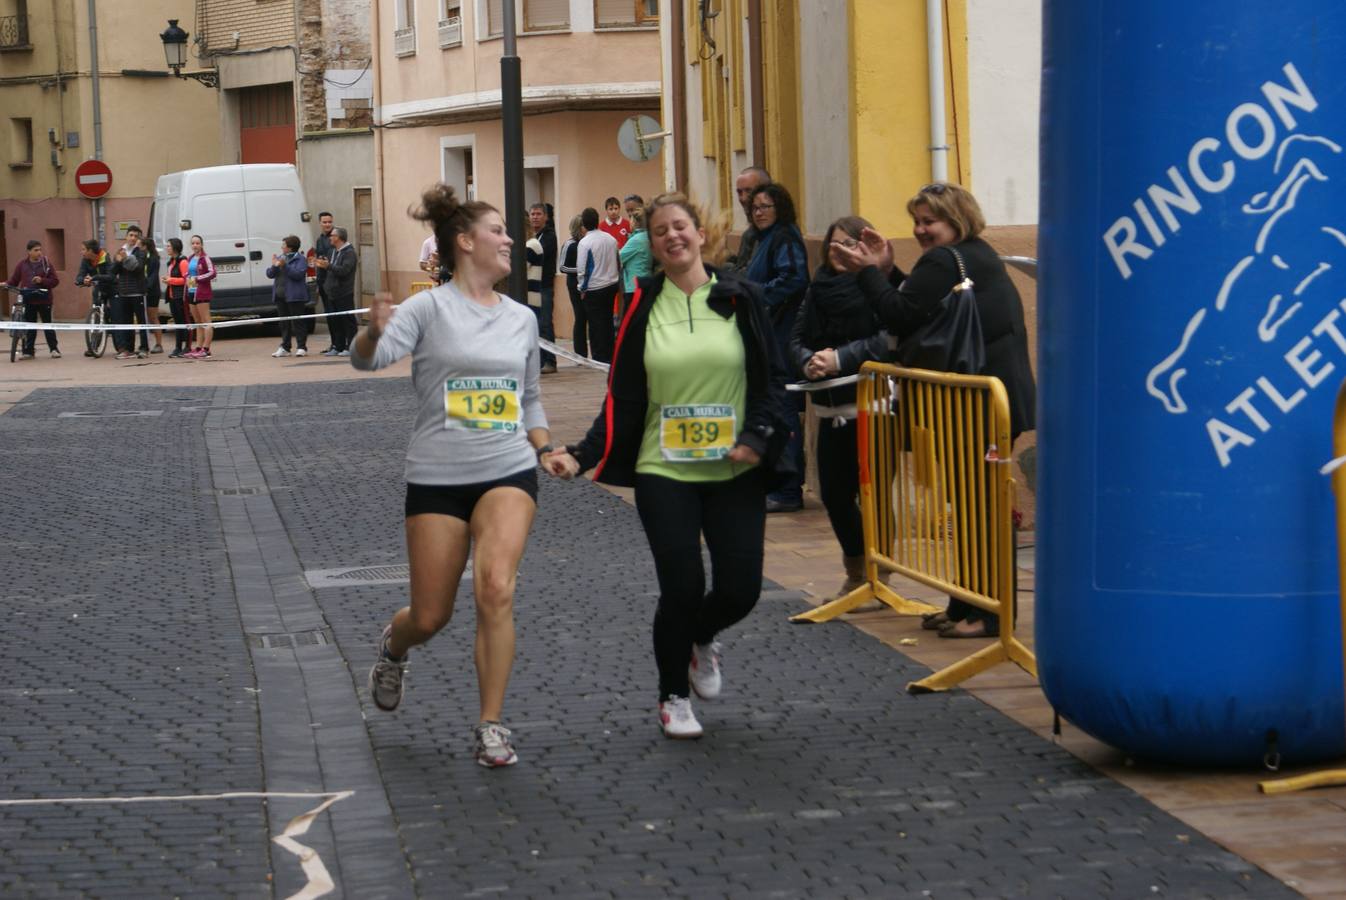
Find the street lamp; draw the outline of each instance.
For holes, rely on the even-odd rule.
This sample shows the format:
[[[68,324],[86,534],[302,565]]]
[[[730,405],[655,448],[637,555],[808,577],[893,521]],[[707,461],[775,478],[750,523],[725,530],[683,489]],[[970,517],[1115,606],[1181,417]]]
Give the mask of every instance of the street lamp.
[[[218,73],[214,71],[205,71],[184,73],[180,70],[187,64],[187,51],[188,33],[178,26],[179,19],[169,19],[168,23],[169,27],[159,35],[164,46],[167,65],[176,77],[195,80],[207,87],[218,87]]]

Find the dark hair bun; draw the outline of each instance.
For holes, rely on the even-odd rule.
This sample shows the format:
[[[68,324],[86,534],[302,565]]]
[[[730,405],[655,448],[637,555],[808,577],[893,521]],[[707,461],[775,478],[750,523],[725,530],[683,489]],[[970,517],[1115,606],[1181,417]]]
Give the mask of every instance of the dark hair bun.
[[[442,183],[438,183],[423,191],[420,208],[411,211],[411,215],[415,220],[435,223],[446,222],[462,207],[452,186]]]

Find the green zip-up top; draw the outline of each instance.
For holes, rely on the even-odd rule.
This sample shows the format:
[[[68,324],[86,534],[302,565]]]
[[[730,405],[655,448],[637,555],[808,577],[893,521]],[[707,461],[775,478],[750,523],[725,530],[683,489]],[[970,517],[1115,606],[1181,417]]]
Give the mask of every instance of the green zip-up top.
[[[648,388],[645,428],[636,465],[637,474],[651,474],[688,482],[728,481],[752,467],[724,458],[743,426],[747,395],[744,342],[735,319],[714,313],[706,302],[717,279],[713,277],[688,297],[668,277],[650,310],[643,354]]]

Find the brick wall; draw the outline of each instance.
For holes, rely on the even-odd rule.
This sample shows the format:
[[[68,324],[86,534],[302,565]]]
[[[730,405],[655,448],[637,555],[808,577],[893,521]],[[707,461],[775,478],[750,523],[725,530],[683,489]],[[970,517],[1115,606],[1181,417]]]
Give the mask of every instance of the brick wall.
[[[294,0],[200,0],[200,19],[197,27],[205,35],[207,52],[228,52],[234,50],[249,50],[291,45],[296,44],[296,13]]]

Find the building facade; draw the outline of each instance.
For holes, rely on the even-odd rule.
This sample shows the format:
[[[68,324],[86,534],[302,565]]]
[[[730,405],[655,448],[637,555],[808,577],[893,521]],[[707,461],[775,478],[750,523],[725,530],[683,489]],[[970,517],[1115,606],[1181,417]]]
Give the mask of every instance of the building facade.
[[[940,50],[943,92],[933,100],[928,3],[867,0],[668,0],[661,35],[664,50],[663,109],[675,136],[664,151],[668,185],[682,185],[713,208],[732,212],[737,229],[746,224],[733,195],[733,178],[747,165],[763,165],[794,194],[804,233],[820,238],[830,221],[847,214],[861,214],[892,238],[910,234],[905,200],[932,178],[932,146],[942,147],[949,180],[967,185],[978,197],[994,230],[1021,251],[1037,220],[1037,123],[1040,68],[1040,4],[1032,0],[942,0],[933,40]],[[930,126],[935,102],[943,106],[944,133],[936,142]]]
[[[429,230],[404,214],[427,185],[443,179],[463,195],[503,206],[504,192],[500,76],[503,26],[501,0],[393,0],[380,4],[375,30],[377,145],[380,205],[384,211],[388,287],[401,297],[424,276],[418,269],[418,252]],[[505,0],[515,3],[524,110],[525,200],[553,203],[559,239],[565,240],[568,220],[589,205],[601,210],[605,197],[637,193],[647,198],[660,189],[662,177],[658,161],[632,162],[619,153],[616,133],[624,120],[636,114],[657,115],[660,93],[659,1],[655,0]],[[563,285],[557,290],[556,319],[558,334],[569,334],[569,310]]]
[[[131,223],[146,227],[155,184],[161,173],[214,162],[220,137],[215,91],[195,82],[170,77],[159,35],[171,15],[191,29],[190,6],[177,0],[139,0],[135,3],[82,0],[0,0],[0,152],[0,258],[7,278],[30,239],[40,240],[62,279],[55,293],[55,316],[79,319],[88,308],[88,294],[73,287],[83,240],[101,235],[107,243],[121,238]],[[112,171],[111,189],[99,206],[78,194],[74,172],[81,162],[100,155]],[[97,90],[91,61],[97,56]]]
[[[330,210],[337,224],[346,227],[361,259],[361,290],[371,294],[377,287],[379,260],[374,212],[373,97],[370,33],[372,0],[195,0],[199,26],[191,45],[202,62],[218,68],[220,93],[218,112],[219,163],[289,163],[297,165],[312,214]]]

